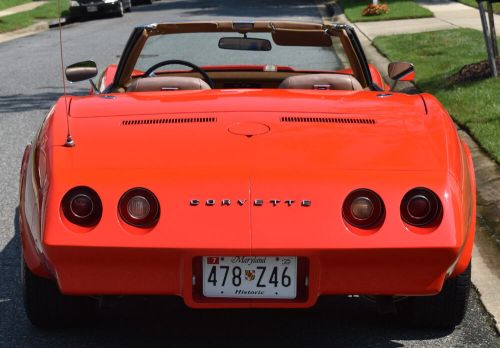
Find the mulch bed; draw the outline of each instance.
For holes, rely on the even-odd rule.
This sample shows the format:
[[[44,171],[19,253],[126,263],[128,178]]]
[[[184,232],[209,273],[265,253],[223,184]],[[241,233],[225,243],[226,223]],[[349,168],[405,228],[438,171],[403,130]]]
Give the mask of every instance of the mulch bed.
[[[491,70],[487,59],[483,61],[466,65],[458,72],[450,77],[446,80],[446,84],[450,86],[459,83],[471,82],[479,80],[486,79],[491,77]],[[500,72],[500,57],[497,57],[496,61],[497,69]]]

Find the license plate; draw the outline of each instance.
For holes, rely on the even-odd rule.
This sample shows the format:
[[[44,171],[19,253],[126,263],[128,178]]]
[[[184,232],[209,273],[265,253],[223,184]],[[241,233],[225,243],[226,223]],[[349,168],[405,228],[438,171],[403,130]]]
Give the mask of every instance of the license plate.
[[[228,256],[210,256],[208,257],[203,257],[203,296],[208,297],[245,298],[280,299],[295,299],[297,296],[297,257],[292,257]]]
[[[96,6],[87,6],[87,12],[96,12],[98,11],[98,7]]]

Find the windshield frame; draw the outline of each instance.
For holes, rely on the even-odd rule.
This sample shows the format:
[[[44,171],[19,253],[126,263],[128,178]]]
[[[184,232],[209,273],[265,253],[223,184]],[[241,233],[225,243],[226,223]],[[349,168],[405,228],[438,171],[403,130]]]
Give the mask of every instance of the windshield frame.
[[[134,68],[148,38],[152,36],[179,33],[221,32],[247,34],[253,32],[263,32],[274,33],[281,30],[298,35],[315,33],[321,31],[327,35],[339,37],[350,64],[353,74],[361,83],[363,87],[367,87],[375,91],[382,91],[380,87],[373,82],[368,64],[363,49],[352,26],[341,24],[323,24],[299,22],[261,21],[240,23],[228,21],[224,22],[187,22],[154,24],[139,26],[133,30],[122,53],[113,82],[104,93],[119,92],[132,78]]]

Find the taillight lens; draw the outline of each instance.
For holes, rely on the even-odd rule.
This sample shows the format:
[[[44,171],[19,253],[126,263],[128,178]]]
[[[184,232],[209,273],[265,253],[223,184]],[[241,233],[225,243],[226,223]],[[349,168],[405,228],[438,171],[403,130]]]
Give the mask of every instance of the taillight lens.
[[[440,222],[439,221],[442,213],[442,205],[437,195],[431,190],[424,188],[415,188],[406,193],[401,203],[400,210],[403,221],[411,225],[421,227],[431,226]]]
[[[150,191],[144,188],[135,188],[126,192],[121,198],[118,207],[119,213],[121,217],[126,223],[136,227],[150,227],[156,224],[160,215],[160,205],[155,195]]]
[[[358,189],[349,194],[344,201],[342,211],[344,219],[350,224],[356,227],[363,228],[370,228],[377,227],[382,221],[385,215],[385,208],[382,200],[378,194],[368,189]]]
[[[61,203],[61,207],[64,215],[70,222],[80,226],[91,227],[98,224],[102,216],[102,203],[97,193],[91,188],[84,186],[80,186],[72,189],[65,194]]]

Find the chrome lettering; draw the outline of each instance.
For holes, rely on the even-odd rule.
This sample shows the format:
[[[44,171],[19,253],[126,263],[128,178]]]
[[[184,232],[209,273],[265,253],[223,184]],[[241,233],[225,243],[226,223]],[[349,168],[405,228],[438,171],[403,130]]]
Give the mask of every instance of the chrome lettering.
[[[218,204],[222,206],[232,206],[232,200],[226,198],[220,200],[212,199],[208,199],[204,200],[205,206],[214,206]],[[285,204],[290,208],[296,201],[291,199],[283,200],[276,199],[272,199],[267,202],[271,204],[274,208],[283,202]],[[263,206],[266,204],[266,201],[262,199],[256,199],[251,203],[255,206]],[[305,199],[300,201],[300,206],[305,207],[310,207],[312,204],[312,200]],[[191,199],[188,203],[192,206],[199,206],[203,202],[198,199]],[[248,200],[244,199],[239,199],[236,201],[239,206],[244,206]]]

